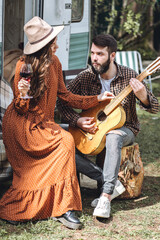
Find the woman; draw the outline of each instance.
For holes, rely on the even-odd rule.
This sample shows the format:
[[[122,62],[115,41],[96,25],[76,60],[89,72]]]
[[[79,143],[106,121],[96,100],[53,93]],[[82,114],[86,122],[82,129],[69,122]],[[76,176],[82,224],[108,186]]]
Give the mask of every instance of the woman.
[[[28,38],[28,42],[24,49],[24,57],[19,60],[17,64],[14,82],[14,99],[7,109],[4,117],[2,126],[3,130],[3,138],[8,159],[12,166],[13,170],[13,180],[12,185],[4,195],[0,201],[0,218],[8,221],[12,223],[24,222],[30,220],[38,220],[53,217],[60,221],[66,226],[73,229],[77,229],[81,227],[81,223],[73,212],[82,210],[81,199],[79,186],[76,175],[75,160],[75,148],[72,136],[58,125],[54,121],[54,110],[57,96],[65,103],[73,107],[85,109],[96,105],[100,101],[107,99],[107,93],[96,96],[86,96],[84,97],[68,92],[64,84],[60,62],[54,54],[57,48],[57,34],[64,28],[60,26],[53,28],[39,17],[34,17],[24,26],[24,30]],[[31,63],[33,70],[33,75],[29,84],[25,79],[20,79],[20,70],[23,63]]]

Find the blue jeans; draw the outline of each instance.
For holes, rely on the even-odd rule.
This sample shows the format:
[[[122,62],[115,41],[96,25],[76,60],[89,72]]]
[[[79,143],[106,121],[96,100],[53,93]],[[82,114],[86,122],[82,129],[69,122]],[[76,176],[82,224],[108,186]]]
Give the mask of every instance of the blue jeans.
[[[129,145],[130,145],[134,142],[135,138],[135,136],[133,132],[129,129],[125,127],[122,127],[122,128],[110,131],[106,136],[106,151],[104,163],[103,170],[91,161],[83,154],[76,150],[76,167],[78,172],[83,174],[87,176],[92,179],[96,180],[101,186],[102,184],[102,192],[109,194],[112,194],[117,179],[121,161],[121,151],[122,147]],[[68,124],[60,124],[63,129],[68,130]]]
[[[135,137],[134,133],[129,129],[125,127],[122,127],[122,128],[110,131],[107,135],[106,133],[106,150],[104,163],[103,170],[103,178],[104,182],[103,183],[102,192],[109,194],[112,194],[115,186],[116,181],[118,177],[118,173],[120,168],[121,158],[121,151],[122,147],[133,144]]]

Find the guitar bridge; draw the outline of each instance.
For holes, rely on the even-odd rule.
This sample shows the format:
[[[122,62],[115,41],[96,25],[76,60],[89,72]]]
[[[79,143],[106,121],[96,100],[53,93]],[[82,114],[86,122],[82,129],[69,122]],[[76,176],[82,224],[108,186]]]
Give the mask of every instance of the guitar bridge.
[[[92,140],[93,138],[93,136],[89,133],[88,132],[86,133],[81,129],[79,129],[82,134],[86,136],[89,140]]]

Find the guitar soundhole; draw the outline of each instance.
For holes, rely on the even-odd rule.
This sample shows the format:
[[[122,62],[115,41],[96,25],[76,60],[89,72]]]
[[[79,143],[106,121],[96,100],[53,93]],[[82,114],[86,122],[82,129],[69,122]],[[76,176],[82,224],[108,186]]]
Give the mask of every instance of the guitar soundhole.
[[[104,121],[107,117],[107,115],[102,111],[100,111],[97,116],[98,120],[100,121]]]

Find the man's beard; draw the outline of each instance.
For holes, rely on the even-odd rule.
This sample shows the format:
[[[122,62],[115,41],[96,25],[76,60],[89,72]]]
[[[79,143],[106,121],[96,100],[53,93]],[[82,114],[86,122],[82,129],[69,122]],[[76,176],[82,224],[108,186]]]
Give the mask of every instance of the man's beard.
[[[99,68],[99,69],[94,67],[93,64],[92,62],[92,69],[94,73],[98,74],[102,74],[108,71],[110,63],[110,58],[103,64],[98,66]]]

